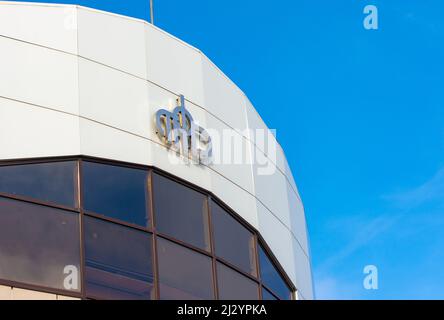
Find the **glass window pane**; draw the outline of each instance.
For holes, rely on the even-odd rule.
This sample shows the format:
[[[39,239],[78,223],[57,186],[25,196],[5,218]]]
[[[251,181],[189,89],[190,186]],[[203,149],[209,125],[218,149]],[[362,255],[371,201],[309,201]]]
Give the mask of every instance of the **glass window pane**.
[[[258,291],[258,284],[232,269],[220,263],[217,263],[217,274],[219,295],[219,299],[224,300],[259,300]]]
[[[215,249],[216,255],[217,255],[228,262],[238,267],[244,271],[255,276],[257,275],[256,269],[255,248],[255,243],[253,234],[250,232],[227,212],[216,203],[212,202],[211,210],[212,216],[212,221],[214,233]]]
[[[71,212],[4,198],[0,198],[0,278],[23,283],[59,289],[80,292],[80,248],[79,215]]]
[[[152,243],[152,236],[144,232],[109,222],[86,216],[84,217],[85,235],[86,284],[86,289],[87,295],[95,298],[106,299],[153,299]]]
[[[262,287],[262,300],[278,300],[275,296],[271,294],[268,290]]]
[[[186,300],[207,299],[213,299],[212,262],[211,258],[193,251],[164,239],[158,237],[157,239],[159,274],[160,298],[170,300],[181,299]]]
[[[83,184],[83,205],[85,210],[145,227],[149,225],[149,220],[147,212],[147,172],[143,170],[102,164],[90,162],[83,162],[82,168]]]
[[[46,202],[51,202],[70,207],[77,207],[76,191],[77,181],[77,168],[75,160],[67,162],[52,162],[46,163],[3,166],[0,167],[0,192],[37,199]]]
[[[195,246],[209,251],[210,247],[209,241],[208,222],[208,214],[206,196],[196,191],[162,176],[154,173],[153,178],[153,192],[156,227],[158,231]]]
[[[262,282],[269,288],[277,295],[283,300],[287,300],[291,299],[291,292],[283,279],[278,271],[274,266],[262,247],[259,245],[259,251],[260,269]]]

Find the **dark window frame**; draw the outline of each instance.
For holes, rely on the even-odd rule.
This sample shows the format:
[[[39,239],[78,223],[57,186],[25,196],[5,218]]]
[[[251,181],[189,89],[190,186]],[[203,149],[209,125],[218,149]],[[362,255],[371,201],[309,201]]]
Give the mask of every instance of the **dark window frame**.
[[[247,222],[226,204],[211,192],[160,169],[152,166],[135,164],[121,161],[81,155],[32,158],[5,160],[0,160],[0,166],[45,163],[68,161],[74,161],[78,164],[76,177],[77,185],[75,193],[78,208],[65,206],[26,197],[0,193],[1,197],[32,203],[48,207],[79,213],[80,221],[80,235],[81,289],[80,293],[10,281],[6,279],[0,279],[0,285],[4,285],[55,294],[70,296],[83,299],[93,299],[98,297],[86,296],[85,285],[84,216],[89,216],[121,225],[151,234],[153,238],[152,244],[153,248],[152,253],[155,299],[159,299],[159,276],[157,250],[157,237],[163,238],[170,241],[211,258],[212,262],[213,283],[214,299],[218,300],[217,273],[217,263],[221,263],[248,278],[258,284],[259,299],[262,299],[262,286],[274,296],[279,297],[274,291],[260,280],[259,245],[263,248],[266,254],[290,291],[291,299],[295,299],[296,288],[258,230]],[[144,227],[112,218],[96,213],[83,210],[82,163],[83,161],[124,167],[147,171],[146,206],[150,220],[150,225]],[[209,239],[210,243],[210,251],[195,247],[182,241],[161,233],[157,231],[153,203],[153,173],[161,175],[184,186],[204,194],[207,202]],[[215,202],[240,224],[253,234],[255,245],[255,258],[257,270],[257,278],[215,255],[213,226],[211,216],[211,201]]]

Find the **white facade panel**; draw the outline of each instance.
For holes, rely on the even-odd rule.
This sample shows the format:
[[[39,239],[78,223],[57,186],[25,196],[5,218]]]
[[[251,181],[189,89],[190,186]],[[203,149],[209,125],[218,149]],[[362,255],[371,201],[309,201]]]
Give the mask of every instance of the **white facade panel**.
[[[80,154],[101,158],[111,159],[119,161],[129,162],[139,164],[145,164],[149,163],[150,157],[150,153],[149,140],[93,121],[80,118]]]
[[[78,13],[78,51],[80,56],[93,60],[129,73],[145,79],[146,77],[146,57],[145,34],[145,25],[142,21],[96,11],[84,8],[79,8]]]
[[[275,140],[276,142],[276,159],[273,159],[278,169],[285,175],[285,162],[286,160],[284,152],[280,144]]]
[[[12,288],[8,286],[5,286],[1,285],[0,288],[0,300],[12,300]]]
[[[202,57],[200,52],[181,41],[149,24],[146,27],[147,61],[147,74],[149,80],[169,90],[178,95],[181,94],[187,99],[200,106],[204,105],[203,82],[202,61]]]
[[[295,284],[300,294],[304,300],[308,299],[310,300],[314,299],[312,279],[311,268],[310,260],[300,247],[296,242],[296,240],[292,240],[294,241],[293,245],[293,249],[295,262],[295,271],[296,275],[295,280]]]
[[[153,125],[151,120],[153,111],[149,108],[148,99],[148,83],[144,80],[128,74],[88,60],[81,58],[79,60],[79,74],[80,116],[138,135],[148,138],[153,137]]]
[[[203,82],[205,102],[205,108],[211,113],[234,129],[242,131],[246,129],[247,125],[245,109],[245,100],[242,92],[207,58],[203,55],[202,59],[203,75]]]
[[[57,295],[57,300],[81,300],[78,298],[67,296],[61,295]]]
[[[249,141],[240,134],[212,115],[207,113],[207,124],[206,128],[212,136],[213,146],[213,158],[214,160],[211,168],[252,194],[254,193],[252,170],[251,145]]]
[[[57,296],[54,294],[47,293],[43,292],[28,290],[14,287],[13,289],[12,287],[12,299],[10,300],[57,300]]]
[[[293,246],[293,237],[289,229],[285,226],[266,208],[257,200],[257,205],[259,225],[259,229],[263,237],[282,266],[287,274],[294,283],[296,283],[295,260]]]
[[[208,168],[201,166],[197,166],[191,162],[190,158],[186,158],[177,155],[176,151],[166,148],[161,144],[150,142],[150,164],[156,167],[172,174],[189,182],[200,186],[208,190],[211,186],[210,175]]]
[[[0,62],[1,77],[0,78],[0,96],[55,109],[74,114],[78,114],[78,81],[77,74],[78,72],[77,57],[64,53],[30,44],[7,38],[0,37],[0,51],[2,55]]]
[[[45,5],[39,5],[28,3],[27,4],[10,2],[0,2],[1,9],[0,12],[0,35],[43,46],[75,54],[77,53],[77,8],[73,6]]]
[[[256,198],[243,189],[236,185],[226,178],[222,176],[214,170],[211,174],[211,180],[212,186],[211,190],[215,195],[226,203],[231,208],[255,228],[259,229],[258,217],[257,213],[256,202]]]
[[[79,117],[71,115],[6,99],[0,98],[0,159],[6,159],[44,157],[79,154]]]
[[[248,98],[244,96],[246,107],[245,112],[246,110],[247,124],[249,129],[246,133],[247,138],[254,143],[257,148],[261,150],[264,154],[268,154],[269,150],[267,147],[267,138],[272,135],[265,123],[256,110]]]
[[[299,198],[300,198],[299,192],[296,184],[291,170],[287,159],[285,157],[285,174],[291,186],[296,193]]]
[[[285,177],[273,164],[269,164],[270,167],[263,173],[258,165],[254,165],[253,171],[256,195],[256,196],[279,220],[289,228],[291,228],[291,223],[286,181]]]
[[[291,229],[294,235],[302,248],[307,255],[309,252],[308,240],[304,210],[302,203],[299,199],[294,191],[287,182],[287,191],[289,203],[290,216],[291,224]]]
[[[188,159],[178,156],[175,151],[166,149],[163,145],[156,143],[150,143],[150,164],[156,167],[179,177],[191,183],[198,185],[207,190],[211,190],[210,170],[204,166],[197,166]]]

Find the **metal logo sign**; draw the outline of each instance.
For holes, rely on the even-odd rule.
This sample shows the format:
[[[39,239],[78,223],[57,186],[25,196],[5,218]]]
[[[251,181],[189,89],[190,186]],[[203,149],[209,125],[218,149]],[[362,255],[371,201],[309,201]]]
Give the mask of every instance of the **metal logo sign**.
[[[178,102],[178,106],[171,112],[164,109],[160,109],[155,113],[156,130],[160,139],[166,143],[168,147],[182,153],[185,158],[190,158],[199,163],[207,164],[211,163],[212,157],[212,143],[211,138],[207,131],[195,123],[191,114],[185,107],[185,99],[183,95],[180,95]]]

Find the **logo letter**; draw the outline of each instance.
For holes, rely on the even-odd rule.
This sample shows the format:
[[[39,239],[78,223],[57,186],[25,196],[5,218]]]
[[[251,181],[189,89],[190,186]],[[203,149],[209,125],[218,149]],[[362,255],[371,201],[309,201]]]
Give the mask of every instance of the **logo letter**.
[[[156,130],[160,139],[166,142],[170,150],[175,150],[179,156],[181,153],[187,164],[190,156],[199,163],[208,164],[212,161],[212,141],[210,136],[207,131],[199,126],[195,123],[191,114],[185,107],[185,99],[183,95],[180,95],[177,103],[177,107],[171,112],[164,109],[158,110],[155,115]],[[203,145],[204,149],[199,148]]]

